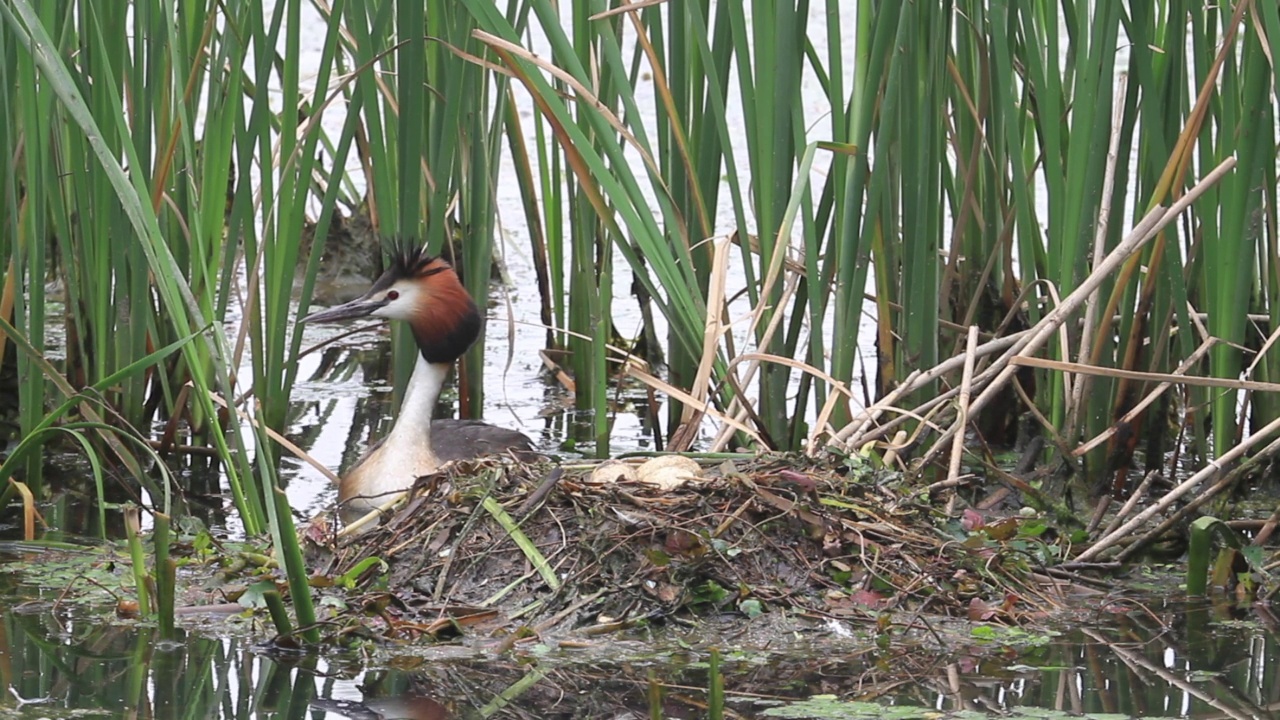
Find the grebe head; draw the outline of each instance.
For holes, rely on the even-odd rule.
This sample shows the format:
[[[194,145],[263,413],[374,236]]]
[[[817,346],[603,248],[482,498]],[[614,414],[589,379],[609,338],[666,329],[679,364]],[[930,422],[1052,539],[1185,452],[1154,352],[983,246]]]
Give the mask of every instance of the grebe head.
[[[408,247],[394,254],[391,265],[364,295],[347,303],[313,313],[303,318],[302,322],[319,323],[334,322],[367,316],[407,322],[410,326],[423,358],[430,363],[451,363],[463,354],[479,336],[482,316],[451,265],[440,257],[429,256],[422,247]]]

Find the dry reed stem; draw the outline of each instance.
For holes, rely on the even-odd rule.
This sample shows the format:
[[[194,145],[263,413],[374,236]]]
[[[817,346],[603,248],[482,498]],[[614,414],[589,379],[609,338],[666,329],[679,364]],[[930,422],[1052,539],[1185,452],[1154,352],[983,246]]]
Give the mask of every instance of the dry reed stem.
[[[810,375],[827,383],[831,390],[831,398],[843,396],[849,399],[855,399],[852,391],[838,380],[821,369],[802,361],[773,354],[753,352],[745,352],[734,357],[729,364],[730,371],[740,363],[750,361],[746,382],[750,381],[752,373],[764,362],[780,364]],[[833,403],[829,398],[824,411],[810,431],[810,446],[813,446],[813,438],[825,428]],[[733,434],[729,428],[722,428],[711,448],[710,452],[719,452],[723,450],[728,439]],[[737,417],[741,419],[747,412],[744,408]]]
[[[965,361],[964,355],[957,355],[926,371],[915,370],[896,388],[884,398],[862,410],[855,419],[840,429],[832,439],[830,445],[838,449],[860,446],[867,441],[880,437],[905,421],[906,417],[901,417],[868,431],[869,426],[874,425],[885,412],[903,412],[893,405],[901,397],[938,378],[962,368]],[[1031,331],[1027,330],[986,342],[975,350],[975,356],[980,357],[1004,352]],[[959,393],[957,389],[952,389],[921,405],[915,412],[926,412],[935,405],[945,402]],[[983,372],[975,376],[975,381],[980,382],[991,373]],[[811,449],[810,454],[816,453],[816,449]]]
[[[1018,356],[1011,359],[1011,365],[1023,366],[1089,375],[1150,382],[1174,383],[1191,386],[1264,392],[1280,392],[1280,384],[1264,382],[1181,374],[1127,370],[1025,356]]]
[[[1198,363],[1217,341],[1213,338],[1207,338],[1202,344],[1169,375],[1172,379],[1162,381],[1154,387],[1128,412],[1119,421],[1114,423],[1098,435],[1080,446],[1073,451],[1074,456],[1082,456],[1114,435],[1118,427],[1126,423],[1130,423],[1170,387],[1176,382],[1181,382],[1181,379],[1189,369]]]
[[[1129,544],[1116,558],[1120,562],[1126,562],[1148,544],[1158,539],[1170,530],[1178,526],[1189,516],[1222,492],[1229,488],[1240,480],[1241,475],[1256,467],[1259,462],[1280,450],[1280,438],[1279,437],[1239,466],[1233,469],[1186,504]]]
[[[1147,473],[1139,484],[1130,495],[1126,502],[1116,514],[1102,534],[1105,536],[1113,532],[1133,511],[1154,480],[1160,474],[1153,469]]]
[[[973,403],[971,411],[977,414],[993,400],[1018,370],[1011,360],[1017,356],[1034,354],[1084,303],[1088,296],[1147,242],[1185,210],[1209,188],[1236,165],[1235,157],[1228,157],[1170,207],[1157,206],[1142,219],[1080,285],[1067,296],[1017,343],[992,365],[992,370],[998,370],[998,376],[987,384]],[[948,430],[924,459],[925,464],[931,462],[941,444],[950,439],[952,430]]]
[[[725,312],[725,285],[728,262],[729,237],[721,235],[712,239],[713,256],[706,301],[706,319],[704,327],[702,354],[689,394],[700,402],[696,405],[684,404],[679,426],[669,442],[669,449],[674,452],[681,452],[688,449],[697,435],[697,428],[703,415],[696,407],[709,405],[708,399],[711,375],[717,355],[720,339],[727,329],[721,318]]]
[[[1058,328],[1058,341],[1064,355],[1069,355],[1071,343],[1067,325],[1064,321]],[[1074,392],[1075,380],[1070,374],[1064,374],[1063,378],[1064,388],[1064,395],[1068,404]],[[1054,307],[1060,306],[1062,300],[1056,285],[1052,283],[1046,283],[1046,291]],[[1027,403],[1027,407],[1034,407],[1034,403]]]
[[[241,420],[265,432],[268,436],[297,457],[313,467],[336,484],[339,480],[338,476],[325,466],[284,436],[270,428],[262,426],[256,418],[238,407],[233,407],[221,396],[212,392],[207,392],[210,399],[217,405],[225,409],[233,409]]]
[[[977,343],[978,327],[974,325],[969,327],[962,378],[957,406],[957,417],[947,479],[948,483],[957,484],[964,446],[964,429],[967,425],[969,420],[968,408],[971,398],[972,383],[975,359],[974,353]]]
[[[1246,378],[1252,376],[1257,365],[1266,357],[1268,352],[1271,348],[1280,338],[1280,326],[1276,326],[1267,337],[1260,349],[1256,351],[1253,361],[1248,365],[1243,374]],[[1265,322],[1269,323],[1270,319],[1268,318]]]
[[[352,522],[345,524],[343,528],[336,533],[336,538],[341,539],[359,534],[364,531],[366,527],[379,521],[384,515],[388,515],[394,507],[406,498],[406,492],[399,492],[391,495],[384,503]]]
[[[751,311],[752,320],[747,332],[747,338],[754,337],[766,304],[763,300],[776,281],[776,275],[787,267],[784,261],[786,248],[780,236],[763,283],[760,295],[761,301]],[[756,343],[756,347],[768,347],[785,317],[783,312],[774,312],[767,327]],[[774,307],[788,307],[795,292],[802,274],[793,272],[788,278],[781,296]],[[747,400],[740,395],[735,395],[727,411],[741,422],[753,414],[750,408],[746,406]],[[732,436],[732,431],[726,427],[722,427],[717,434],[711,446],[712,453],[722,451],[727,445]],[[756,360],[748,365],[744,376],[738,380],[738,387],[745,387],[752,382],[759,369],[760,361]],[[734,367],[736,362],[730,361],[730,368]],[[749,241],[746,246],[750,249]]]
[[[625,367],[628,375],[669,396],[680,402],[695,406],[701,412],[719,422],[732,426],[735,430],[740,431],[751,437],[755,442],[763,444],[763,440],[753,428],[739,421],[716,410],[709,402],[695,398],[688,393],[664,381],[632,364],[628,363]]]

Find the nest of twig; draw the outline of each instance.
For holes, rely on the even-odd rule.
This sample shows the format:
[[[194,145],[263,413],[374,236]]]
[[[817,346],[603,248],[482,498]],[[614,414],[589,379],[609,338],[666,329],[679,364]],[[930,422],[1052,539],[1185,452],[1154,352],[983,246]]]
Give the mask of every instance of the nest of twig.
[[[1055,604],[1038,589],[1026,552],[1002,552],[999,541],[979,542],[891,476],[790,456],[768,456],[746,461],[704,461],[680,483],[658,487],[596,463],[558,468],[496,460],[455,465],[421,480],[406,502],[371,530],[344,540],[332,537],[316,546],[312,567],[334,578],[367,567],[355,584],[364,601],[348,605],[373,614],[401,633],[455,634],[470,624],[518,635],[596,635],[671,616],[766,612],[782,608],[814,619],[869,620],[903,611],[971,617],[978,606],[982,619],[1017,620],[1021,614],[1049,609]]]

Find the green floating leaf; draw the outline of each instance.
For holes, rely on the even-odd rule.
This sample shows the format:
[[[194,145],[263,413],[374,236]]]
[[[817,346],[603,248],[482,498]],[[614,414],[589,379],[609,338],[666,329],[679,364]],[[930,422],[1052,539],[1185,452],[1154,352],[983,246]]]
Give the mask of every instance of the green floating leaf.
[[[695,602],[717,604],[721,603],[728,599],[730,595],[729,591],[713,580],[709,580],[695,587],[694,592],[694,596]]]
[[[671,561],[670,555],[659,549],[653,548],[646,551],[646,555],[650,562],[656,567],[666,567]]]
[[[237,601],[242,607],[255,609],[267,607],[266,593],[271,592],[278,592],[278,588],[274,582],[269,580],[262,580],[247,587],[244,592]]]

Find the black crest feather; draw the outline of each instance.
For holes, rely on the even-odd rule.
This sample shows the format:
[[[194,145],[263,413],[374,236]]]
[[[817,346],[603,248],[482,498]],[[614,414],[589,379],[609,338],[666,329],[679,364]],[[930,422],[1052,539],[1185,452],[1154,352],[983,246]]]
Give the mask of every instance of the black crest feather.
[[[402,277],[414,277],[420,275],[436,257],[428,253],[425,246],[416,239],[396,237],[388,241],[386,246],[391,260],[391,267]]]

